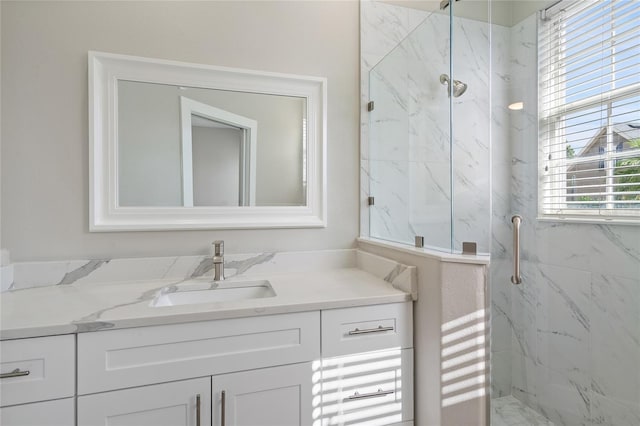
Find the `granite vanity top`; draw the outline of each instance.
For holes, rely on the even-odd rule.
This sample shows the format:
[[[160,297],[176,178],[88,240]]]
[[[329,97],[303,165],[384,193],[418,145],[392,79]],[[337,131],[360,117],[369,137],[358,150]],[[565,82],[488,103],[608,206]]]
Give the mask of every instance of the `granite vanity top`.
[[[17,289],[0,294],[0,339],[9,339],[86,332],[113,329],[275,314],[409,301],[416,297],[416,269],[357,250],[344,250],[347,259],[336,263],[340,267],[324,268],[321,261],[306,269],[299,266],[292,273],[283,268],[256,268],[245,271],[228,280],[268,280],[277,295],[266,298],[172,306],[155,307],[150,304],[161,290],[168,286],[177,285],[186,280],[172,278],[109,282],[89,282],[78,280],[69,284]],[[208,280],[204,275],[198,279]]]

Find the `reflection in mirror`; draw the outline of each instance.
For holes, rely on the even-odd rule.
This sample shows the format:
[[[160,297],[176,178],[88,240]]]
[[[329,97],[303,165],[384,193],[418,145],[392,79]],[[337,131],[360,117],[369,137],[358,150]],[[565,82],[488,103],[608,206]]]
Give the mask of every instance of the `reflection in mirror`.
[[[304,206],[306,202],[306,99],[301,97],[273,95],[120,80],[118,86],[118,204],[124,207],[179,207],[262,206]]]
[[[191,119],[191,154],[190,158],[192,175],[191,188],[186,187],[188,180],[184,175],[187,172],[183,169],[183,204],[187,206],[230,206],[251,205],[247,199],[250,192],[246,191],[241,179],[245,177],[246,169],[241,150],[245,140],[245,130],[190,113]],[[183,149],[183,162],[187,158]],[[187,199],[188,194],[192,194],[191,199]]]

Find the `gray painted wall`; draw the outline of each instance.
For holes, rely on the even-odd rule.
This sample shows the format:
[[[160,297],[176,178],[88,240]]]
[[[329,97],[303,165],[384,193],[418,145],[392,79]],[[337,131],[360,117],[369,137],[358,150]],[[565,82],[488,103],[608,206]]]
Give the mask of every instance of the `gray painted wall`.
[[[3,1],[1,5],[2,105],[1,246],[10,250],[13,261],[56,259],[206,254],[213,239],[225,239],[228,253],[238,252],[324,249],[351,247],[358,232],[358,51],[359,33],[358,2],[236,2],[22,2]],[[328,80],[328,225],[326,229],[88,233],[88,155],[87,50],[93,50],[191,62],[290,73],[326,76]]]

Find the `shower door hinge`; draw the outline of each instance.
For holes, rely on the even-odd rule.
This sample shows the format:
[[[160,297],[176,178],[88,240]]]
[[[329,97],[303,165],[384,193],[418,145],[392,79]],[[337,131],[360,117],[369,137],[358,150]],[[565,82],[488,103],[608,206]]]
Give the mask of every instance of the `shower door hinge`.
[[[373,196],[369,196],[367,199],[368,206],[373,206],[374,204],[374,198]]]
[[[477,255],[477,243],[475,242],[463,242],[462,245],[462,254],[465,255]]]
[[[440,3],[440,10],[443,10],[447,8],[450,4],[450,0],[442,0]],[[460,0],[456,0],[454,1],[458,1]]]
[[[374,110],[374,101],[371,101],[367,103],[367,111],[370,112]]]

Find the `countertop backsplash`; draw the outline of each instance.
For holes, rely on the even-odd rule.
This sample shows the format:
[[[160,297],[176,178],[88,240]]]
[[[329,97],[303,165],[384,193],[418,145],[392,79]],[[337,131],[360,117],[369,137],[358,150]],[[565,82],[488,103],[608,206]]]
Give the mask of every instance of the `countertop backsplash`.
[[[184,280],[212,275],[213,264],[211,256],[181,256],[138,258],[113,258],[10,263],[8,251],[2,250],[1,283],[0,291],[17,291],[35,287],[127,282],[128,281],[171,280]],[[384,258],[355,249],[292,252],[272,252],[225,255],[225,274],[227,278],[244,275],[309,272],[343,268],[359,268],[387,281],[395,287],[412,294],[415,299],[415,269]]]

